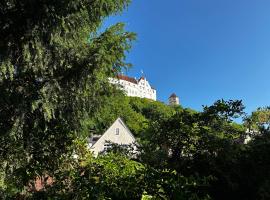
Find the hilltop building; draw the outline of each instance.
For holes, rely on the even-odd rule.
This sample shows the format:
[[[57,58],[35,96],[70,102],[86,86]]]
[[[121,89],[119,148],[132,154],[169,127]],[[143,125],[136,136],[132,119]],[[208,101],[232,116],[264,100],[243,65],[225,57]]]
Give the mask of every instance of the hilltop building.
[[[110,143],[112,143],[120,145],[132,145],[132,147],[134,143],[134,153],[136,148],[135,146],[136,140],[135,138],[129,129],[125,124],[121,118],[118,118],[106,131],[103,135],[96,135],[92,136],[89,140],[88,146],[91,152],[93,152],[94,156],[96,156],[100,153],[106,151],[109,147],[110,149]]]
[[[130,77],[123,75],[119,75],[115,78],[109,78],[110,83],[117,85],[123,90],[124,90],[127,96],[144,98],[151,99],[155,101],[156,101],[156,91],[149,83],[146,79],[145,77],[141,77],[141,78],[137,80],[138,79]]]
[[[180,103],[179,98],[174,92],[169,98],[169,105],[179,105]]]

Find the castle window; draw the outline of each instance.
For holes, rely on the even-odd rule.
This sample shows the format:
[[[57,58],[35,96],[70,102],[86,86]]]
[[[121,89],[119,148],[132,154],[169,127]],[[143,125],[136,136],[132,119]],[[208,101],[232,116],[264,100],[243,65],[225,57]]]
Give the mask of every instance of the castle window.
[[[116,128],[116,135],[119,135],[119,128]]]

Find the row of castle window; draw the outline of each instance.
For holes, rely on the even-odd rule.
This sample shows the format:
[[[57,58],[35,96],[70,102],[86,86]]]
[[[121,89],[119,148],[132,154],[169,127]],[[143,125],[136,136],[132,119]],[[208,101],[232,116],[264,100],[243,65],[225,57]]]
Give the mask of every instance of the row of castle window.
[[[125,81],[123,81],[124,84],[127,85],[132,86],[136,86],[137,84],[132,83]],[[143,81],[143,83],[139,83],[139,85],[147,86],[146,85]],[[141,86],[140,86],[140,88],[145,88]],[[119,82],[121,83],[122,81]]]
[[[137,95],[137,92],[133,90],[129,90],[127,91],[131,94],[133,94]],[[145,93],[147,92],[143,91],[140,93],[147,94]],[[149,90],[146,91],[151,92],[150,88]],[[153,91],[153,93],[154,93],[154,92]]]

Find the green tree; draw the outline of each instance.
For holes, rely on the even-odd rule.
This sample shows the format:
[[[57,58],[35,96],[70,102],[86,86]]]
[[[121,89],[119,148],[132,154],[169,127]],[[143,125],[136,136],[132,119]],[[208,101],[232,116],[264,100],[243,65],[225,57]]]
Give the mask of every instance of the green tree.
[[[131,42],[135,37],[134,33],[125,32],[123,24],[116,24],[102,32],[99,31],[105,18],[109,16],[120,12],[128,6],[130,0],[61,0],[57,1],[31,0],[22,1],[14,0],[5,0],[0,2],[0,112],[0,149],[1,167],[5,169],[6,179],[20,191],[35,177],[44,173],[51,175],[58,168],[65,153],[70,152],[70,146],[73,140],[80,134],[81,122],[86,115],[92,115],[102,103],[102,97],[110,94],[110,88],[107,78],[119,72],[122,67],[126,67],[130,65],[125,63],[125,52],[131,48]]]
[[[229,182],[233,180],[233,175],[236,171],[230,171],[229,165],[231,167],[241,151],[242,145],[237,142],[245,133],[244,127],[233,122],[233,118],[243,114],[243,106],[241,102],[237,101],[226,101],[222,100],[216,102],[211,106],[207,107],[201,112],[196,112],[189,109],[183,109],[168,118],[161,116],[159,119],[151,121],[149,128],[145,133],[143,138],[141,160],[145,163],[157,169],[175,170],[176,172],[185,177],[197,176],[201,179],[207,178],[210,184],[207,192],[207,187],[196,187],[195,194],[211,194],[211,189],[218,191],[219,197],[222,197],[222,189],[227,192],[232,190],[224,189],[231,186]],[[216,196],[212,194],[214,198]]]
[[[85,155],[79,162],[73,163],[72,167],[64,167],[57,175],[60,181],[54,184],[45,192],[35,193],[34,198],[42,196],[44,198],[50,197],[54,199],[140,199],[144,190],[143,181],[143,174],[144,166],[140,163],[131,160],[120,154],[115,154],[109,153],[94,159],[91,155]]]
[[[251,116],[246,117],[244,123],[248,130],[251,131],[260,132],[264,133],[265,131],[269,130],[270,120],[270,107],[262,107],[264,108],[259,108],[250,115]]]

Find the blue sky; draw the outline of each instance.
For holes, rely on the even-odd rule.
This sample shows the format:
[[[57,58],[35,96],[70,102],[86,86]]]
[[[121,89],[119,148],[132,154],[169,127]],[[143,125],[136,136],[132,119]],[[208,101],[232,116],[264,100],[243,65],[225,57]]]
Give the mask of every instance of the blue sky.
[[[223,98],[227,100],[232,99],[242,99],[246,107],[246,112],[250,112],[260,106],[270,105],[270,94],[269,90],[270,80],[270,0],[148,0],[134,0],[128,9],[120,16],[115,16],[108,19],[105,26],[111,25],[117,22],[125,22],[127,30],[138,33],[137,40],[128,56],[128,61],[133,64],[133,68],[127,72],[129,76],[139,77],[142,69],[146,77],[157,90],[158,100],[165,102],[173,91],[180,97],[181,104],[185,107],[190,107],[200,111],[203,105],[210,105],[216,100]]]

